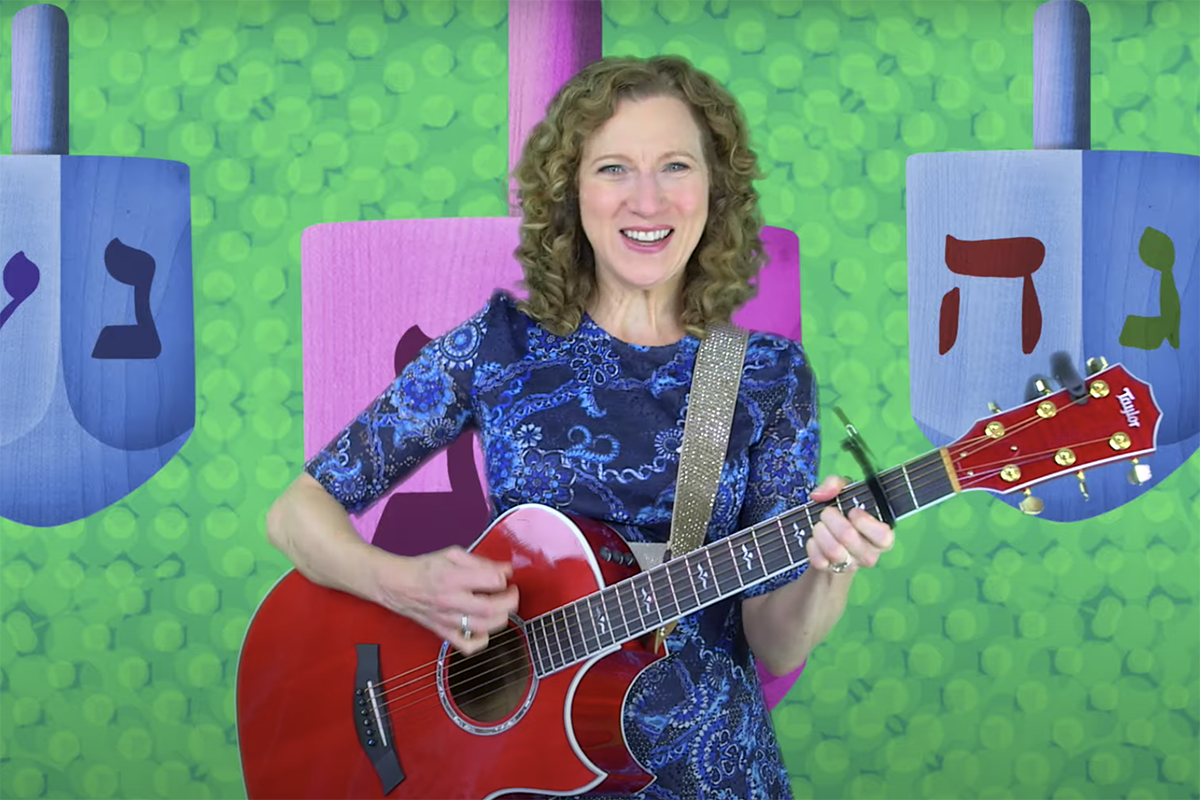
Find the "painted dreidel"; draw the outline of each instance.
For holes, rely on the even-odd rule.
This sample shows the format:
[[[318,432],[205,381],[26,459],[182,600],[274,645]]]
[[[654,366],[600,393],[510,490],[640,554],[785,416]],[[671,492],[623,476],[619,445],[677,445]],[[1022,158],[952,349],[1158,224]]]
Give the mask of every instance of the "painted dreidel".
[[[1096,356],[1118,364],[1151,385],[1163,413],[1155,457],[1132,474],[1127,465],[1106,465],[1077,480],[1060,480],[1041,487],[1042,518],[1065,522],[1091,518],[1129,502],[1175,470],[1196,451],[1200,433],[1200,157],[1166,153],[1090,151],[1090,26],[1086,8],[1077,0],[1052,0],[1036,9],[1034,25],[1034,151],[916,154],[907,160],[907,209],[912,416],[934,445],[945,445],[988,411],[990,402],[1006,409],[1025,402],[1029,376],[1048,374],[1053,353],[1067,352],[1080,367]],[[1130,397],[1134,411],[1146,399]],[[1018,506],[1019,497],[1004,500]]]
[[[139,158],[68,155],[68,21],[62,9],[43,4],[20,10],[12,18],[13,156],[0,156],[0,501],[0,517],[31,526],[52,526],[76,521],[121,500],[155,474],[180,450],[195,424],[195,364],[193,328],[189,172],[183,163]]]
[[[415,326],[431,338],[442,334],[482,308],[496,287],[517,292],[522,273],[513,253],[519,241],[519,209],[504,217],[365,221],[321,224],[305,229],[302,241],[302,293],[305,412],[305,452],[310,455],[323,446],[394,378],[393,359],[399,340]],[[515,168],[525,139],[560,86],[587,64],[602,56],[602,9],[599,0],[512,0],[509,4],[509,165]],[[425,538],[400,545],[390,536],[380,543],[407,553],[472,542],[481,531],[447,526],[446,519],[468,518],[457,512],[477,506],[484,482],[482,453],[474,447],[479,482],[450,479],[446,453],[431,458],[390,494],[352,520],[366,540],[374,540],[386,510],[406,507],[416,515],[439,506],[435,493],[445,493],[445,507],[456,509],[452,515],[407,521],[406,528]],[[735,321],[747,327],[800,339],[799,241],[792,231],[767,227],[762,235],[769,262],[759,275],[759,295],[735,316]],[[762,672],[769,702],[774,705],[794,682],[796,673],[777,679]],[[391,502],[400,493],[420,494],[420,501],[405,505]]]

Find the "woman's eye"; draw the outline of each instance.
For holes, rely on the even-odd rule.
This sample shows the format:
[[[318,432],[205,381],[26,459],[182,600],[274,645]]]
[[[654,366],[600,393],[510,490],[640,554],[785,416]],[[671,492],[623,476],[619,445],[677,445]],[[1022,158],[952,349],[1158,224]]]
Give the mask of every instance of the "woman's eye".
[[[611,164],[600,167],[600,173],[614,174],[618,174],[622,169],[621,165]]]
[[[667,170],[670,171],[675,172],[687,170],[690,167],[686,164],[681,162],[673,162],[667,165]]]

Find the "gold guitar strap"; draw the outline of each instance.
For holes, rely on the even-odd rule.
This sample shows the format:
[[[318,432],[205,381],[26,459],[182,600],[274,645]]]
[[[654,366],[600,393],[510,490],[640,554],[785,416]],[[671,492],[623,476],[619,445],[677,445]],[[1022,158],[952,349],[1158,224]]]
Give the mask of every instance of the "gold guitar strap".
[[[673,510],[671,530],[665,558],[674,558],[695,550],[703,544],[713,508],[721,471],[725,461],[749,334],[747,330],[730,323],[718,323],[709,327],[698,349],[687,404]],[[659,629],[655,639],[655,652],[677,624],[672,621]]]

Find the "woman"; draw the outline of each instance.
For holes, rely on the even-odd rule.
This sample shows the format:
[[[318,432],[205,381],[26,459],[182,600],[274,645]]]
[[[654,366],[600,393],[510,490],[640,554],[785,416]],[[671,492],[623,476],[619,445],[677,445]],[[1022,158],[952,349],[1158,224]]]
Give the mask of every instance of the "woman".
[[[526,273],[527,302],[498,292],[478,315],[428,345],[383,394],[313,459],[268,514],[268,536],[310,580],[362,596],[416,621],[468,654],[480,650],[517,607],[517,587],[507,583],[512,569],[454,548],[411,559],[390,555],[363,542],[346,517],[376,501],[432,452],[472,426],[481,432],[493,513],[533,501],[605,521],[634,542],[666,542],[669,532],[685,400],[697,347],[706,325],[725,320],[753,294],[749,283],[761,265],[760,218],[752,182],[758,172],[742,113],[724,88],[680,58],[607,59],[591,64],[563,87],[528,140],[516,174],[524,217],[518,257]],[[809,543],[810,570],[796,569],[683,619],[666,642],[670,654],[636,680],[626,705],[625,730],[630,749],[657,778],[646,797],[782,798],[791,794],[752,659],[780,676],[797,668],[842,614],[855,569],[873,564],[892,543],[891,529],[857,509],[848,517],[827,508]],[[812,499],[831,500],[843,484],[833,479],[814,490],[818,453],[815,383],[798,343],[755,333],[749,343],[730,444],[707,536],[718,538]]]

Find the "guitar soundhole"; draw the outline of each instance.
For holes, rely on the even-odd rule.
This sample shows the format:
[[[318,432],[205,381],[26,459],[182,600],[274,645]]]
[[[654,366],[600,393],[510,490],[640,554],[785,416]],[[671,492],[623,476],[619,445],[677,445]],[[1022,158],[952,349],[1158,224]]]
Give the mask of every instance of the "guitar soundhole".
[[[449,656],[448,679],[450,693],[460,712],[469,719],[481,723],[496,723],[512,715],[521,704],[528,688],[531,676],[531,667],[524,637],[510,624],[509,629],[492,635],[487,646],[483,651],[467,657],[455,651]]]

